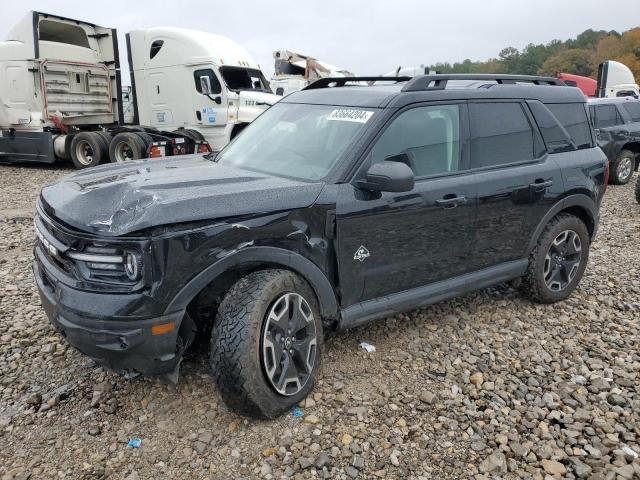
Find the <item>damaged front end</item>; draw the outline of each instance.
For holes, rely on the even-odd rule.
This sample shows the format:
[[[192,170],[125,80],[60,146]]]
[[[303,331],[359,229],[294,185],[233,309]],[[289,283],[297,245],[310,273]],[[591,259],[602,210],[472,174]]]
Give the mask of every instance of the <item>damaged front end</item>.
[[[76,230],[50,217],[39,202],[35,219],[36,243],[34,247],[33,271],[43,307],[49,319],[68,343],[100,364],[130,378],[141,374],[159,376],[168,381],[177,382],[179,368],[183,354],[193,341],[195,334],[195,325],[185,311],[166,313],[162,304],[153,297],[154,282],[149,240],[144,238],[102,238]]]

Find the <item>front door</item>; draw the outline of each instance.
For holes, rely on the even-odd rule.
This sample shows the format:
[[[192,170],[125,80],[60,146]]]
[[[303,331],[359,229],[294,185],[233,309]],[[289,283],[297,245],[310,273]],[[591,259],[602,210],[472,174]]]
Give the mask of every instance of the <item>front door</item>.
[[[375,193],[364,190],[353,184],[340,185],[337,203],[337,235],[340,284],[344,286],[342,294],[342,307],[407,290],[466,273],[472,249],[475,220],[476,188],[474,177],[465,173],[466,108],[464,104],[415,106],[398,114],[374,143],[361,172],[355,177],[360,179],[370,165],[400,153],[407,154],[409,165],[416,176],[415,186],[411,191],[399,193]]]
[[[208,135],[208,131],[223,131],[228,122],[228,105],[227,90],[222,86],[221,81],[216,74],[211,65],[199,65],[190,67],[192,80],[188,84],[192,92],[192,102],[190,115],[187,117],[191,119],[191,126],[199,131],[207,138],[216,138],[216,134]],[[223,145],[212,145],[215,150],[219,150]]]

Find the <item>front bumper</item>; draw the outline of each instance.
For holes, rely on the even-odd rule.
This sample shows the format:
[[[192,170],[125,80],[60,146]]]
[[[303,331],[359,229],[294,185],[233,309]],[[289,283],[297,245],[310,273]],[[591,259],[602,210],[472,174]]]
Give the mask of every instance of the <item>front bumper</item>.
[[[184,332],[192,336],[192,330],[188,324],[182,325],[186,313],[182,311],[154,318],[127,318],[123,315],[114,315],[117,319],[100,313],[114,312],[114,304],[122,304],[126,294],[114,295],[82,291],[72,288],[57,280],[51,270],[47,268],[46,258],[36,252],[33,264],[33,271],[43,308],[52,324],[71,345],[100,364],[124,375],[157,375],[177,373],[184,350],[191,340]],[[174,322],[175,326],[171,331],[157,335],[152,334],[152,326]]]

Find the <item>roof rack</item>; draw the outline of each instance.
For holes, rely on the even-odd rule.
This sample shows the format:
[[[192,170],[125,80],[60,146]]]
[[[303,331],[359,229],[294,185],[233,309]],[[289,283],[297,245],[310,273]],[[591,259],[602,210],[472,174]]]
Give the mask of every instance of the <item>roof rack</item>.
[[[328,77],[319,79],[303,88],[303,90],[308,90],[326,88],[331,86],[340,87],[344,86],[348,82],[372,82],[376,81],[397,82],[404,82],[412,80],[413,77],[405,76],[398,76],[394,77],[386,76],[356,76],[354,77]]]
[[[403,92],[407,92],[429,90],[445,90],[448,80],[471,80],[494,81],[500,84],[515,84],[521,82],[531,83],[537,85],[560,86],[567,86],[564,82],[554,77],[519,75],[495,74],[436,74],[432,75],[424,75],[413,77],[402,89]]]

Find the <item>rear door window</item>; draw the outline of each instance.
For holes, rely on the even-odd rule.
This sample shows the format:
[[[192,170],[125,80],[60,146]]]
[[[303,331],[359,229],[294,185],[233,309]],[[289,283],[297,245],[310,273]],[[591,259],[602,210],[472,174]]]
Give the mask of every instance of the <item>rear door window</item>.
[[[623,121],[615,106],[616,105],[596,105],[595,109],[596,113],[596,124],[598,128],[605,128],[614,126],[619,125],[623,123]]]
[[[640,102],[635,101],[631,102],[623,103],[622,106],[626,111],[632,119],[633,122],[640,122]]]
[[[535,151],[536,144],[535,133],[520,103],[471,103],[469,107],[471,128],[470,156],[471,168],[478,168],[502,165],[530,161],[536,158]]]
[[[548,109],[550,110],[559,122],[565,129],[578,149],[592,148],[592,137],[587,114],[584,104],[577,103],[575,104],[547,104]]]

